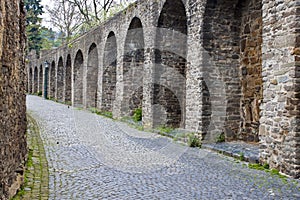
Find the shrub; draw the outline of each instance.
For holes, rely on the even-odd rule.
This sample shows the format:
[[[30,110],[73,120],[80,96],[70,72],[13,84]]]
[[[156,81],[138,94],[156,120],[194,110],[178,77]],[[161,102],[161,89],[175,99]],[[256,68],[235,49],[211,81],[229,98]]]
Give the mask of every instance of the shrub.
[[[134,110],[133,119],[135,122],[143,121],[142,120],[142,109],[140,108],[138,108]]]
[[[240,152],[239,155],[239,159],[240,161],[244,161],[245,159],[244,153],[242,152]]]
[[[226,134],[222,133],[217,137],[216,142],[218,143],[225,142],[225,135]]]
[[[199,148],[201,147],[201,143],[200,139],[193,134],[189,134],[188,137],[188,145],[191,147],[199,147]]]

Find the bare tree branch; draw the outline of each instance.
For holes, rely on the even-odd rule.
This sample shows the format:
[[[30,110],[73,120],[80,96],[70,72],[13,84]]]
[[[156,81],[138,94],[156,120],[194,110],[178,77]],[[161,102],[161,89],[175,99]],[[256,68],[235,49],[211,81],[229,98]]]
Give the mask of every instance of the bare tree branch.
[[[69,42],[72,36],[78,33],[79,29],[83,22],[82,17],[78,11],[78,7],[73,4],[72,4],[66,0],[55,0],[53,9],[48,6],[46,8],[50,16],[50,18],[49,22],[60,31],[64,33],[65,37],[65,42]]]
[[[118,11],[117,1],[123,4],[134,0],[118,0],[120,1],[114,0],[53,0],[55,3],[55,7],[50,9],[49,6],[47,9],[51,17],[51,23],[56,27],[66,34],[66,38],[69,38],[77,32],[80,31],[81,33],[86,31],[104,21],[107,19],[108,14],[111,15],[111,12],[115,12]],[[119,3],[119,8],[123,7]]]

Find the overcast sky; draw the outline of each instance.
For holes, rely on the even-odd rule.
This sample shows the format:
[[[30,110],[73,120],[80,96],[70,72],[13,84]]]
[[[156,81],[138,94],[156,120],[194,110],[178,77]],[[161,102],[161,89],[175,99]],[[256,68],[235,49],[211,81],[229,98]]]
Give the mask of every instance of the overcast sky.
[[[49,18],[49,15],[47,13],[46,8],[45,10],[46,5],[51,6],[52,4],[51,0],[41,0],[41,4],[44,6],[43,11],[46,12],[42,15],[43,21],[42,19],[42,24],[47,27],[51,27],[52,26],[48,23],[47,22],[47,18]]]

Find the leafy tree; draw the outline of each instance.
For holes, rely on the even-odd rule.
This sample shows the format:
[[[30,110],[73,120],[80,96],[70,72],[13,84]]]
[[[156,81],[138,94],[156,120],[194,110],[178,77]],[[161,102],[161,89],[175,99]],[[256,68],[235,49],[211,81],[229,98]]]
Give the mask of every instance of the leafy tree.
[[[62,45],[62,37],[60,37],[64,34],[60,34],[52,30],[52,28],[48,29],[47,27],[42,27],[41,31],[42,43],[42,49],[44,50],[48,50],[53,48],[54,47],[58,47]]]
[[[38,54],[40,50],[42,45],[41,28],[41,24],[42,18],[39,16],[43,14],[43,7],[40,3],[41,0],[25,0],[25,8],[27,12],[26,19],[26,30],[28,41],[27,51],[35,50]]]

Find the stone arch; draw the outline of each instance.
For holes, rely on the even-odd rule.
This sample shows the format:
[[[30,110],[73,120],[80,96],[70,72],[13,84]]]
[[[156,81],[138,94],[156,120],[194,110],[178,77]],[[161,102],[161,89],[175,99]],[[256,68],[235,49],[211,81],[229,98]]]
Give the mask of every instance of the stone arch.
[[[128,115],[132,115],[135,109],[139,108],[142,109],[143,93],[143,79],[144,57],[144,39],[143,26],[140,19],[136,17],[134,17],[131,22],[127,31],[125,43],[124,47],[123,68],[123,80],[124,86],[123,103],[123,110],[124,114]]]
[[[203,47],[209,55],[219,73],[218,75],[209,68],[203,69],[209,71],[207,77],[221,79],[225,87],[226,94],[224,98],[226,101],[226,112],[224,132],[227,140],[238,139],[251,142],[258,142],[258,132],[260,113],[259,107],[262,100],[262,52],[261,48],[262,44],[262,4],[261,0],[232,0],[228,1],[224,0],[216,1],[212,0],[208,0],[204,14],[203,31]]]
[[[97,46],[94,42],[90,47],[88,52],[88,56],[87,75],[87,79],[86,98],[86,107],[97,107],[97,98],[98,78],[98,53]]]
[[[40,94],[43,90],[43,67],[44,66],[40,65],[39,70],[38,82],[39,82],[38,87],[38,91]]]
[[[38,91],[38,67],[36,66],[34,67],[33,80],[33,93],[37,93]]]
[[[50,66],[49,81],[49,98],[55,98],[55,86],[56,88],[55,84],[56,82],[55,69],[55,61],[52,61],[51,65]]]
[[[116,84],[117,80],[116,78],[117,58],[117,45],[116,38],[114,32],[110,32],[107,38],[105,46],[103,64],[103,71],[102,92],[102,110],[111,112],[113,108],[113,103],[115,99],[116,89]]]
[[[57,99],[62,102],[63,100],[64,102],[63,98],[64,90],[64,70],[63,59],[64,58],[60,57],[58,62],[57,75]]]
[[[185,6],[181,0],[167,0],[164,5],[158,20],[155,44],[156,45],[155,54],[154,83],[153,101],[154,105],[153,114],[153,126],[159,126],[163,125],[178,128],[185,128],[185,114],[186,80],[186,66],[187,62],[186,58],[187,54],[187,18]]]
[[[78,50],[76,54],[74,62],[73,81],[73,93],[72,95],[74,99],[73,101],[73,105],[76,106],[82,106],[83,104],[83,61],[84,63],[83,55],[81,50]]]
[[[69,53],[67,56],[65,71],[65,100],[66,102],[70,102],[72,99],[72,95],[71,97],[72,93],[72,65],[71,56]]]

